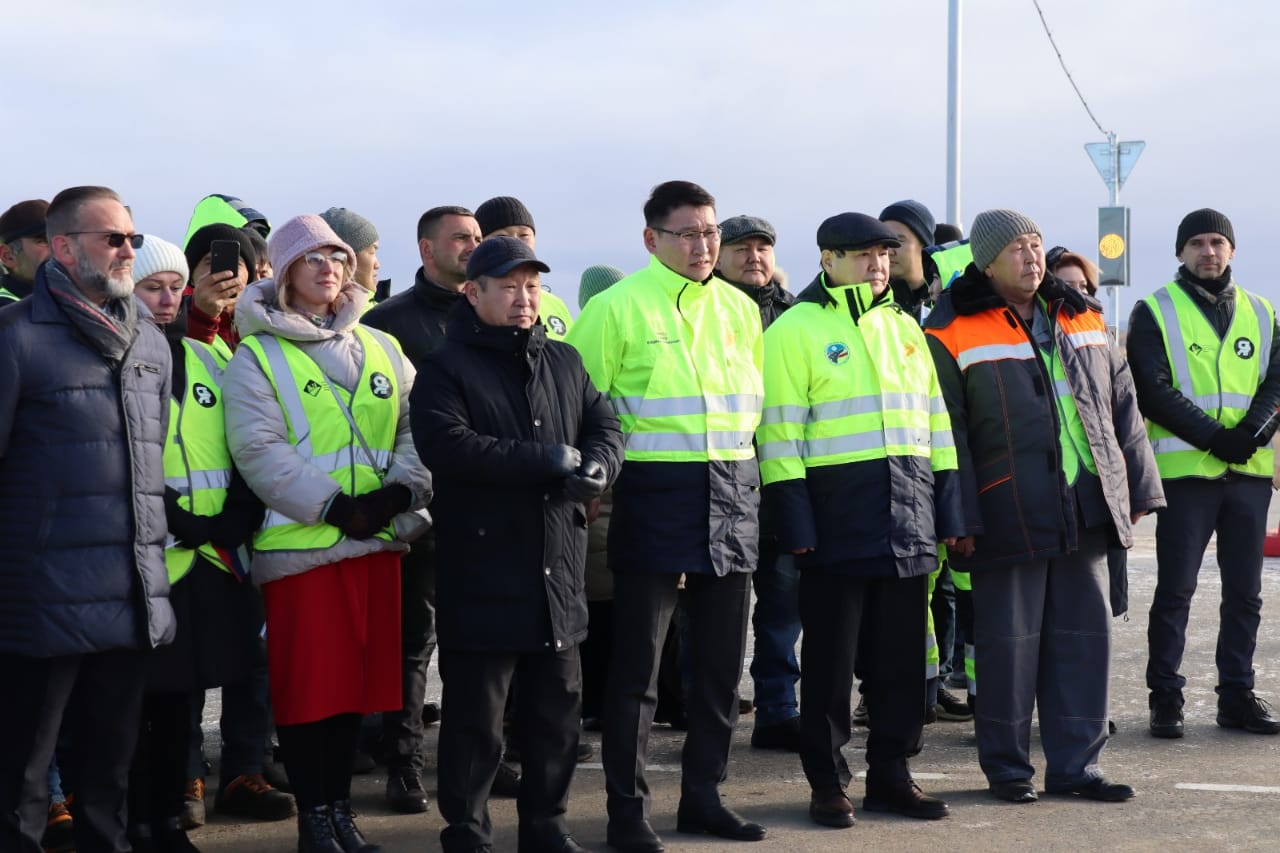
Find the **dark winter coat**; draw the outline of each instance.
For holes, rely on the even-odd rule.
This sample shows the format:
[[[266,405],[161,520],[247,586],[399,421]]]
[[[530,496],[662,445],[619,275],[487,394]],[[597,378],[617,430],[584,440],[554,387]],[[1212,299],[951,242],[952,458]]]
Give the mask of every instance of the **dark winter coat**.
[[[424,271],[420,266],[411,289],[388,298],[366,312],[361,319],[362,324],[387,332],[397,339],[404,353],[417,370],[421,371],[421,364],[427,355],[442,345],[446,338],[446,326],[451,309],[463,298],[461,292],[445,288],[426,278]]]
[[[468,302],[460,301],[450,316],[445,345],[426,358],[409,400],[412,432],[422,460],[434,475],[435,493],[432,507],[436,533],[436,625],[440,647],[455,650],[520,652],[565,650],[584,639],[587,628],[587,601],[583,584],[588,530],[584,505],[568,500],[548,458],[555,444],[578,446],[584,461],[598,461],[612,482],[622,465],[622,437],[611,406],[592,384],[575,349],[566,344],[548,340],[540,323],[530,330],[483,325]]]
[[[145,649],[171,641],[175,629],[163,552],[166,535],[163,450],[169,413],[170,354],[162,333],[140,316],[132,346],[117,366],[86,342],[48,290],[45,279],[50,262],[40,267],[32,297],[0,310],[0,654],[47,657],[126,649]]]
[[[733,282],[727,282],[754,301],[759,307],[763,329],[767,330],[772,323],[795,302],[796,297],[784,288],[776,278],[761,287]]]
[[[976,536],[976,553],[969,559],[952,552],[952,567],[964,571],[1055,557],[1077,550],[1079,533],[1074,498],[1063,472],[1055,388],[1042,359],[990,355],[962,368],[952,350],[992,342],[965,338],[984,327],[1001,331],[1004,339],[1036,345],[1028,326],[996,291],[989,278],[970,263],[964,275],[943,293],[924,325],[950,415],[957,450],[968,534]],[[1139,411],[1128,367],[1114,343],[1076,347],[1068,340],[1059,315],[1074,319],[1081,311],[1100,312],[1100,306],[1091,300],[1077,308],[1084,298],[1050,275],[1040,284],[1039,297],[1045,299],[1055,347],[1086,433],[1115,539],[1126,548],[1132,544],[1131,512],[1161,509],[1165,502],[1153,454]],[[1101,316],[1091,318],[1088,326],[1102,335]]]

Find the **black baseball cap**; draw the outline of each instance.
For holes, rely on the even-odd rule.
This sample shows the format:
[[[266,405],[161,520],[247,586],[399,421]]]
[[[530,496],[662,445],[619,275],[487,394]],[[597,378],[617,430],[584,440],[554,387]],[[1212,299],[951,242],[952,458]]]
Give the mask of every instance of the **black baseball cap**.
[[[497,277],[505,276],[514,269],[522,265],[531,265],[542,272],[547,273],[551,270],[545,263],[539,260],[529,246],[517,238],[506,236],[495,236],[483,240],[472,253],[468,261],[466,270],[467,278],[474,281],[482,276]]]

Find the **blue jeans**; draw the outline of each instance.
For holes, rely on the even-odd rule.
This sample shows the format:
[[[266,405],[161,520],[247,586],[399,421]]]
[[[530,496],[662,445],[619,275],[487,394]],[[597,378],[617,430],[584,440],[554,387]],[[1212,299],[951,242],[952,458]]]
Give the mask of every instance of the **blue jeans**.
[[[792,555],[778,553],[775,547],[762,543],[758,568],[753,577],[756,602],[752,617],[754,648],[750,672],[753,680],[757,727],[773,726],[799,716],[795,684],[801,675],[795,649],[801,630],[798,599],[799,575]]]
[[[47,777],[47,782],[50,804],[65,803],[66,799],[65,795],[62,789],[62,784],[60,772],[57,764],[55,755],[49,765]]]

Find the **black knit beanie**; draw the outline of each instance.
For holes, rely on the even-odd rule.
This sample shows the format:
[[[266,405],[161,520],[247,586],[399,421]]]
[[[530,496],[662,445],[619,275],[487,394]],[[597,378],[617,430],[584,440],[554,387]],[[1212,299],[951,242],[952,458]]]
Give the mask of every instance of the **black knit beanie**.
[[[475,217],[480,228],[482,236],[486,237],[499,229],[519,225],[527,226],[536,233],[533,217],[529,211],[519,199],[507,196],[490,198],[475,209]]]
[[[1198,234],[1215,233],[1223,235],[1229,242],[1234,250],[1235,246],[1234,232],[1231,223],[1227,217],[1218,211],[1208,208],[1202,208],[1187,214],[1180,223],[1177,232],[1175,256],[1180,256],[1188,240]]]
[[[211,245],[214,240],[231,240],[239,243],[239,253],[245,264],[251,280],[256,277],[256,264],[257,252],[247,233],[240,228],[221,223],[214,223],[202,227],[192,234],[186,245],[184,252],[193,278],[198,264],[211,251]]]

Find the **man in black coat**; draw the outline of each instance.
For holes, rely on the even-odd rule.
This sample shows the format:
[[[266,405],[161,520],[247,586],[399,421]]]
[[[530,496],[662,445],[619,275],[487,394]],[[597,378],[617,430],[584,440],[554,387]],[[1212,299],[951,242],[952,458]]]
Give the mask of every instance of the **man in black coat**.
[[[428,667],[435,645],[435,618],[434,595],[436,563],[433,533],[426,534],[402,559],[402,665],[404,705],[400,711],[383,713],[383,737],[388,753],[387,804],[399,813],[419,813],[428,810],[427,795],[420,778],[425,764],[423,707]],[[380,303],[365,314],[362,323],[396,336],[404,352],[420,373],[424,358],[444,343],[447,318],[455,304],[462,301],[467,262],[482,236],[475,215],[466,207],[447,205],[430,208],[418,219],[417,234],[421,263],[412,288]],[[506,772],[507,790],[518,786],[518,776],[513,768]]]
[[[581,699],[581,676],[577,645],[586,636],[587,608],[584,584],[588,505],[606,489],[621,468],[622,438],[612,408],[592,384],[575,349],[547,339],[539,315],[540,273],[549,271],[528,246],[511,236],[485,240],[468,259],[464,297],[450,313],[444,346],[424,360],[411,396],[411,421],[418,452],[435,476],[434,513],[437,533],[437,625],[444,704],[438,765],[440,812],[448,824],[440,836],[445,852],[492,849],[487,800],[501,757],[503,708],[512,677],[520,679],[514,720],[526,771],[519,795],[520,851],[580,851],[564,820],[568,793],[576,763]]]

